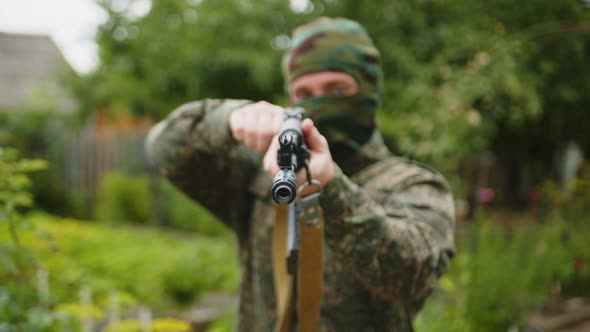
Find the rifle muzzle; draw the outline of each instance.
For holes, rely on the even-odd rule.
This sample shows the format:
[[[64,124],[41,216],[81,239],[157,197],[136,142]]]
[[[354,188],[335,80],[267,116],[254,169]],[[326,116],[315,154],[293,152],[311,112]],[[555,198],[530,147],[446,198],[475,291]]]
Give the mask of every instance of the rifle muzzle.
[[[297,180],[295,172],[291,170],[280,170],[276,175],[273,181],[272,190],[272,194],[273,200],[277,203],[283,203],[287,204],[292,202],[295,198],[297,193]]]

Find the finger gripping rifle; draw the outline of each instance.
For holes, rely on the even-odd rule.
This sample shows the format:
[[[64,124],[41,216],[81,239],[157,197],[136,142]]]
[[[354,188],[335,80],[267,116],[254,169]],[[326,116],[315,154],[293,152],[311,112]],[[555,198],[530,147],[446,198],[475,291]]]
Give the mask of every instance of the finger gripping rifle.
[[[283,124],[278,137],[279,143],[279,148],[277,156],[277,162],[280,169],[274,178],[272,188],[272,196],[274,201],[278,203],[291,203],[295,198],[297,194],[297,188],[298,186],[296,172],[304,166],[306,170],[309,181],[309,176],[308,160],[310,156],[310,152],[305,142],[301,126],[303,109],[299,108],[287,108],[285,111],[285,116]]]

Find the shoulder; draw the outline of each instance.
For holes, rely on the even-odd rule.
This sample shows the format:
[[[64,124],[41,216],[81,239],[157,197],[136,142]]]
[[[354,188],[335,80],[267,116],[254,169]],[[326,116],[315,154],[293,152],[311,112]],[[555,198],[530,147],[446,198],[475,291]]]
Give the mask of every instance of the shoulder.
[[[204,116],[208,112],[215,110],[216,111],[227,110],[228,112],[253,102],[249,100],[231,99],[202,99],[204,100],[191,101],[183,104],[174,109],[168,118]]]
[[[389,215],[399,216],[400,211],[409,207],[434,210],[438,211],[449,220],[454,219],[454,206],[452,189],[443,175],[431,167],[419,162],[398,157],[392,156],[375,163],[360,172],[354,181],[362,187],[371,197],[384,206]]]
[[[148,157],[152,160],[162,159],[162,155],[168,155],[172,153],[171,151],[188,151],[192,149],[187,147],[194,145],[196,141],[203,146],[207,145],[215,145],[219,147],[228,141],[227,118],[233,110],[252,102],[248,100],[224,99],[202,99],[204,100],[193,101],[182,104],[172,111],[165,119],[154,125],[148,134],[146,140],[146,146]]]
[[[441,190],[450,191],[451,189],[444,176],[439,172],[433,168],[423,163],[413,160],[396,156],[390,156],[372,164],[356,174],[354,177],[355,182],[367,187],[376,189],[403,190],[411,186],[421,184],[429,184],[436,187]]]

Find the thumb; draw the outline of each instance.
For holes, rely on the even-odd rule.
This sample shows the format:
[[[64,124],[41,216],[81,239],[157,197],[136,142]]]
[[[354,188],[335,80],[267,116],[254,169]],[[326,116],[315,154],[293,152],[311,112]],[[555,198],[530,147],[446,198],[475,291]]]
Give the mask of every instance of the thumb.
[[[313,151],[322,152],[329,151],[328,143],[326,139],[318,130],[311,119],[307,118],[302,123],[302,131],[309,149]]]

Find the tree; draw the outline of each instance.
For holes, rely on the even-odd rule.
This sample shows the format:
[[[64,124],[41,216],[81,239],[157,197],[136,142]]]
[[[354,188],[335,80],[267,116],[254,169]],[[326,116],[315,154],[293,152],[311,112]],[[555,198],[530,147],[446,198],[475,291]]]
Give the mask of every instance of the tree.
[[[178,105],[189,100],[207,98],[245,98],[286,104],[280,70],[280,59],[289,41],[288,35],[295,26],[320,16],[342,16],[357,20],[366,26],[381,51],[386,80],[383,109],[379,116],[379,123],[389,143],[401,154],[425,160],[453,169],[461,161],[491,150],[499,159],[540,162],[539,176],[548,176],[556,149],[570,139],[576,139],[586,151],[590,151],[590,130],[577,130],[588,118],[590,75],[584,75],[590,55],[590,12],[575,1],[530,1],[515,8],[513,2],[505,0],[478,2],[462,0],[442,1],[434,0],[382,2],[378,1],[311,0],[290,2],[279,0],[241,1],[237,0],[154,0],[149,13],[137,18],[122,10],[116,10],[112,0],[99,2],[109,15],[109,20],[98,28],[97,36],[100,52],[100,63],[96,71],[80,81],[83,99],[97,106],[106,106],[113,115],[122,112],[161,118]]]
[[[221,98],[279,99],[283,89],[279,67],[282,51],[286,46],[284,32],[303,20],[289,10],[288,2],[275,0],[257,1],[206,1],[161,0],[152,2],[151,10],[144,16],[138,18],[130,17],[127,13],[115,10],[112,1],[102,1],[101,5],[109,15],[109,20],[98,28],[97,36],[100,52],[100,63],[96,71],[84,79],[84,86],[93,90],[89,97],[97,105],[106,106],[113,113],[123,112],[160,118],[167,114],[171,109],[188,100],[210,97]]]

